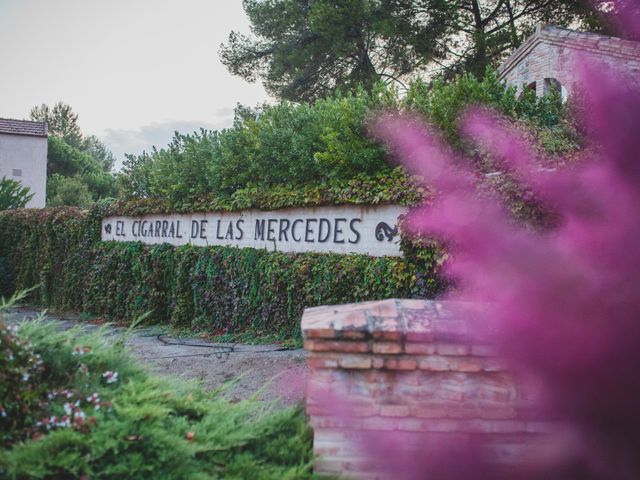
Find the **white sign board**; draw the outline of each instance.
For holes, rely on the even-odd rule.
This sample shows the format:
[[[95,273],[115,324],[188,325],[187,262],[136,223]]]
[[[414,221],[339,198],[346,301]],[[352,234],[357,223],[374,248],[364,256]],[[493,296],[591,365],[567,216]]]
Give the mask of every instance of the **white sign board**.
[[[341,206],[287,209],[272,211],[249,210],[236,212],[224,212],[189,214],[165,214],[138,216],[121,216],[107,217],[102,220],[102,232],[101,237],[103,241],[140,241],[146,244],[170,243],[175,246],[189,244],[200,246],[216,245],[257,248],[286,252],[355,253],[377,256],[402,256],[399,246],[400,238],[397,225],[399,217],[406,212],[408,208],[395,205],[375,206]]]

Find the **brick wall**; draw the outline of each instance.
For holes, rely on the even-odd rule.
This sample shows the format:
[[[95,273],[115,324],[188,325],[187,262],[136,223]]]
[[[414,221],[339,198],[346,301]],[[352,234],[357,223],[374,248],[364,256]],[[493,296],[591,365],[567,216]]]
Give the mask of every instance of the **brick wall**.
[[[393,465],[393,458],[386,457],[381,463],[367,455],[367,451],[381,457],[376,448],[388,440],[392,449],[398,447],[417,454],[429,444],[452,440],[459,445],[482,438],[495,460],[503,464],[517,463],[527,451],[551,425],[532,416],[530,407],[533,396],[511,373],[505,370],[488,345],[474,340],[469,328],[478,306],[464,303],[390,299],[384,301],[306,309],[302,321],[302,330],[308,355],[307,409],[314,432],[314,451],[319,457],[315,465],[316,472],[358,478],[402,478],[397,474],[385,473],[385,466]]]
[[[640,77],[640,43],[586,32],[580,32],[548,25],[539,25],[535,33],[524,42],[499,68],[501,78],[511,85],[516,86],[519,90],[535,82],[536,92],[540,96],[548,89],[549,82],[544,79],[556,79],[565,89],[567,94],[572,92],[576,85],[572,63],[576,56],[586,55],[595,60],[603,62],[616,69],[625,71],[636,77]]]

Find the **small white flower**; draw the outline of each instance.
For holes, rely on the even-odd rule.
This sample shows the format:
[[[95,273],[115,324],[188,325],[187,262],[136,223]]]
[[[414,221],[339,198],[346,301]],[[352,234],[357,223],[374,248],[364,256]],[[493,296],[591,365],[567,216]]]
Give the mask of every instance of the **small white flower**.
[[[25,373],[22,374],[22,378],[23,382],[27,382],[29,380],[30,376],[29,374],[25,372]]]
[[[107,371],[103,373],[102,377],[105,378],[107,384],[115,383],[118,379],[118,372]]]

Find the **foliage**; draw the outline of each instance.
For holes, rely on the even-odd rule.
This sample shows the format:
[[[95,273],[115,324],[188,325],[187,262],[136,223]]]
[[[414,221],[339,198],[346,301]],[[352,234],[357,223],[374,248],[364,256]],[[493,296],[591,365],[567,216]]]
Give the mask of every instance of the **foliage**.
[[[86,208],[90,206],[94,201],[90,192],[86,184],[81,176],[77,174],[72,177],[62,175],[55,173],[48,176],[47,187],[47,195],[48,199],[47,204],[52,207],[70,205]]]
[[[116,178],[110,173],[116,158],[95,135],[84,136],[79,125],[78,116],[69,105],[59,101],[53,107],[43,104],[32,109],[30,113],[32,120],[48,122],[49,129],[47,175],[47,204],[53,206],[62,205],[87,206],[97,200],[113,196],[116,192]]]
[[[447,39],[448,51],[453,61],[446,63],[446,75],[450,77],[454,73],[469,72],[478,76],[482,75],[487,67],[497,67],[499,62],[520,45],[533,32],[536,25],[540,23],[551,23],[555,25],[576,27],[577,26],[601,27],[588,2],[577,0],[467,0],[456,2],[448,2],[450,9],[451,36]],[[430,0],[410,0],[404,3],[412,4],[415,14],[433,7]]]
[[[148,246],[132,242],[100,242],[101,217],[115,212],[113,206],[99,204],[87,213],[77,209],[63,208],[34,211],[17,211],[0,215],[0,254],[11,271],[12,283],[6,293],[37,284],[41,285],[28,297],[31,302],[54,308],[89,312],[129,321],[149,311],[148,321],[222,334],[251,331],[258,335],[276,335],[283,339],[299,337],[299,321],[304,308],[317,305],[355,302],[380,298],[434,295],[439,291],[438,272],[440,253],[434,248],[423,249],[420,256],[374,258],[362,255],[308,254],[286,254],[264,250],[215,247],[171,246],[167,244]],[[431,280],[417,284],[418,275]]]
[[[380,123],[378,130],[411,169],[430,179],[439,192],[436,208],[424,209],[412,217],[413,228],[423,233],[450,239],[454,258],[448,271],[459,280],[456,301],[479,302],[484,306],[466,319],[463,329],[474,336],[469,341],[490,341],[504,368],[518,373],[519,390],[530,392],[527,408],[512,415],[511,421],[550,420],[555,425],[545,432],[540,442],[531,442],[525,452],[497,466],[491,436],[470,441],[461,449],[458,441],[440,445],[431,454],[410,456],[405,437],[399,436],[384,446],[387,459],[403,458],[403,462],[385,462],[394,474],[401,467],[407,478],[436,478],[493,480],[511,478],[525,479],[610,480],[640,478],[640,418],[637,411],[640,386],[635,379],[640,358],[640,299],[636,286],[640,280],[640,257],[637,253],[640,225],[632,213],[640,210],[640,169],[636,158],[640,145],[637,126],[640,121],[640,91],[635,77],[589,57],[576,62],[575,79],[584,89],[581,124],[588,133],[589,147],[580,163],[552,172],[541,168],[537,148],[517,131],[505,125],[496,113],[477,108],[461,120],[469,141],[505,160],[505,166],[553,209],[558,220],[549,231],[533,231],[514,224],[501,204],[479,195],[469,179],[474,173],[428,129],[414,119],[396,118]],[[618,15],[614,20],[632,36],[640,36],[640,2],[623,0],[606,4]],[[371,460],[379,464],[380,452],[372,451]],[[376,436],[362,443],[375,445]]]
[[[3,177],[0,180],[0,211],[17,208],[24,208],[29,201],[33,198],[34,194],[29,194],[30,190],[28,187],[22,186],[20,182],[15,180]]]
[[[45,393],[42,388],[43,365],[39,354],[35,353],[32,344],[16,335],[16,328],[7,326],[0,321],[0,448],[12,441],[18,439],[26,426],[35,422],[36,415],[41,412],[40,405]],[[21,298],[17,296],[9,301],[0,300],[0,312],[12,306]]]
[[[79,125],[78,114],[74,112],[71,106],[62,102],[57,102],[53,107],[43,104],[33,107],[29,114],[32,121],[47,122],[49,134],[59,137],[69,145],[76,148],[80,148],[82,143],[82,133]]]
[[[66,332],[56,332],[55,325],[41,321],[23,322],[14,341],[32,345],[30,350],[41,357],[45,373],[39,388],[45,393],[42,409],[29,410],[21,429],[21,438],[31,437],[0,451],[0,476],[11,478],[148,478],[153,479],[232,478],[298,479],[311,477],[311,432],[299,408],[281,410],[250,400],[233,404],[221,397],[219,392],[207,392],[192,383],[154,376],[135,364],[126,352],[123,339],[107,339],[104,330],[89,335],[77,329]],[[7,384],[2,381],[1,388],[6,390]]]
[[[413,82],[405,96],[400,97],[396,91],[379,84],[370,92],[360,89],[352,94],[337,94],[314,103],[297,105],[287,102],[252,109],[238,107],[232,128],[216,132],[202,131],[192,135],[177,135],[167,148],[129,157],[118,179],[121,196],[130,199],[150,198],[155,203],[168,202],[174,209],[185,210],[244,208],[251,206],[274,208],[324,203],[353,203],[344,194],[353,191],[352,197],[367,197],[367,202],[399,201],[398,195],[388,196],[383,190],[397,190],[409,183],[385,148],[368,135],[369,121],[381,112],[406,111],[427,117],[459,148],[464,148],[457,126],[457,117],[468,106],[478,104],[497,107],[508,119],[533,127],[537,140],[552,153],[579,148],[578,138],[569,120],[568,110],[557,94],[537,98],[529,93],[518,99],[513,89],[506,88],[494,72],[489,72],[481,82],[469,74],[450,84],[436,82],[432,87],[423,82]],[[260,198],[274,199],[280,197],[280,201],[256,201]],[[377,188],[378,181],[385,187]],[[341,194],[326,194],[333,191]]]
[[[47,167],[48,177],[47,189],[48,203],[55,206],[61,203],[65,205],[84,206],[97,200],[113,196],[115,192],[115,177],[104,170],[103,166],[92,156],[66,143],[62,138],[55,136],[50,136],[48,142],[48,163]],[[79,190],[74,193],[74,188]]]
[[[243,5],[256,38],[249,38],[237,32],[231,32],[228,44],[221,47],[220,58],[232,73],[251,81],[261,78],[267,90],[276,97],[297,101],[316,100],[334,92],[337,88],[355,91],[359,85],[370,91],[378,80],[394,80],[414,71],[434,58],[439,59],[445,54],[436,41],[450,31],[445,17],[447,9],[435,9],[420,17],[419,23],[408,9],[394,8],[395,1],[349,0],[315,0],[304,2],[285,0],[272,1],[244,0]]]
[[[221,60],[232,73],[251,81],[260,78],[268,91],[278,98],[299,101],[312,101],[333,93],[338,89],[353,91],[360,85],[369,90],[380,80],[401,85],[415,73],[439,71],[449,78],[462,72],[469,72],[481,77],[489,66],[494,67],[532,33],[536,23],[547,22],[566,26],[580,24],[601,30],[603,26],[586,3],[579,0],[471,0],[457,1],[431,0],[368,0],[346,1],[313,0],[302,2],[287,0],[244,0],[243,5],[252,29],[252,38],[234,31],[220,51]]]

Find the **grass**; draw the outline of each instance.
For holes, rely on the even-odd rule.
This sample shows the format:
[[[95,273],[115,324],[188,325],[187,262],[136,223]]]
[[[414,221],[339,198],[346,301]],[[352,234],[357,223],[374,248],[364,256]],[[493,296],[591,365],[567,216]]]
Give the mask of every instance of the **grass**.
[[[219,391],[206,391],[193,382],[156,376],[133,361],[124,348],[125,338],[105,335],[104,328],[88,335],[80,328],[58,333],[52,324],[39,319],[22,323],[18,335],[31,343],[34,351],[41,355],[45,367],[39,382],[43,396],[40,414],[44,417],[56,416],[59,420],[65,413],[65,404],[73,403],[87,418],[82,424],[47,429],[36,422],[24,427],[19,439],[0,451],[0,477],[23,479],[117,478],[122,479],[198,479],[203,478],[248,479],[311,479],[311,432],[301,408],[282,409],[251,399],[232,404],[220,396]],[[109,383],[105,372],[117,372],[117,380]],[[88,398],[100,398],[98,410]]]

